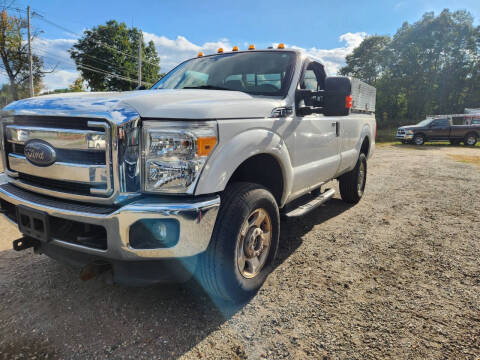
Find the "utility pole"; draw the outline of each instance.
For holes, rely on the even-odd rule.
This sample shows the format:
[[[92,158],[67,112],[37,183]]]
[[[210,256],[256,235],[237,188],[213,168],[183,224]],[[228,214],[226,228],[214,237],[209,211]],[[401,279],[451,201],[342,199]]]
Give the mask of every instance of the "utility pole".
[[[27,10],[28,28],[28,49],[29,55],[28,53],[29,59],[29,78],[30,92],[30,96],[33,97],[34,96],[33,77],[33,62],[32,58],[31,41],[31,21],[30,6],[27,6]]]
[[[139,36],[138,55],[138,86],[139,88],[142,84],[142,51],[143,35],[141,31],[140,32]]]

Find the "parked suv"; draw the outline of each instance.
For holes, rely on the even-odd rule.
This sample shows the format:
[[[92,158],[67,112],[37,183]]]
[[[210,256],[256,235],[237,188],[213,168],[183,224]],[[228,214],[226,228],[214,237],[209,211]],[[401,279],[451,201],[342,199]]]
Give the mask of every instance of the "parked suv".
[[[3,110],[0,135],[5,173],[0,176],[0,203],[3,214],[18,225],[24,236],[12,244],[17,251],[32,247],[38,252],[81,267],[84,279],[103,272],[112,276],[114,281],[136,285],[173,280],[185,280],[194,275],[211,295],[235,301],[248,298],[259,288],[272,268],[279,244],[280,214],[289,217],[301,216],[331,198],[336,191],[323,187],[329,181],[337,178],[343,201],[356,204],[363,196],[367,178],[367,160],[375,149],[375,89],[355,79],[327,76],[321,62],[296,50],[279,48],[271,50],[231,51],[190,59],[177,66],[149,90],[126,92],[67,94],[37,97],[12,103]]]

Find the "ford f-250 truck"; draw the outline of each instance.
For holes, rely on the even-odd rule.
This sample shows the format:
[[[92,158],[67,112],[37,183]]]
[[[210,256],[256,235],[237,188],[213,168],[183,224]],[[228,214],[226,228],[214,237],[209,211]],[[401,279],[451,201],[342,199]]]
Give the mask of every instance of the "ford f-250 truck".
[[[172,280],[183,281],[194,276],[210,295],[233,301],[246,299],[255,293],[271,270],[279,244],[280,214],[291,217],[304,214],[332,197],[335,190],[321,188],[327,182],[337,178],[343,201],[356,204],[363,195],[367,177],[367,160],[374,150],[376,126],[374,115],[375,89],[355,79],[327,76],[321,63],[296,50],[280,49],[223,52],[191,59],[178,65],[149,90],[120,93],[77,93],[37,97],[14,102],[3,109],[1,125],[1,144],[4,172],[0,178],[0,203],[3,214],[17,224],[24,236],[12,244],[17,251],[32,247],[34,251],[82,267],[81,277],[88,278],[100,273],[118,283],[143,284]]]
[[[440,115],[429,117],[415,125],[411,125],[403,126],[398,128],[396,138],[402,141],[402,143],[413,143],[417,145],[422,145],[427,141],[450,141],[451,144],[456,145],[462,142],[467,146],[475,146],[480,135],[480,125],[478,122],[478,115],[460,114],[456,115]],[[463,120],[463,124],[454,125],[454,119]]]

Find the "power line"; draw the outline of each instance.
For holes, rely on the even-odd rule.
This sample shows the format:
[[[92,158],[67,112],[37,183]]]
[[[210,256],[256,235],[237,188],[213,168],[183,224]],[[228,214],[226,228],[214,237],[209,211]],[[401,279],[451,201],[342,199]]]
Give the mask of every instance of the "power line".
[[[89,71],[99,73],[107,76],[116,78],[122,80],[134,83],[137,83],[137,80],[135,80],[129,77],[118,74],[113,73],[103,69],[100,69],[96,67],[88,65],[78,65],[77,63],[76,67],[79,68]],[[67,61],[56,58],[55,58],[51,55],[45,52],[45,53],[40,52],[42,56],[56,61],[65,64],[70,65]],[[145,84],[149,85],[153,85],[151,83],[145,82]]]
[[[123,75],[110,72],[110,71],[96,67],[92,65],[81,65],[75,64],[75,67],[79,68],[80,67],[88,68],[88,70],[94,69],[97,72],[101,72],[110,75],[122,78],[123,80],[132,81],[133,79]],[[37,49],[41,55],[42,56],[57,62],[61,62],[64,64],[70,65],[70,63],[65,60],[53,57],[53,55],[48,54],[48,50],[40,48],[41,49]],[[115,68],[112,69],[115,71],[119,71],[119,69]],[[92,58],[99,60],[103,62],[103,61],[94,57]]]
[[[36,11],[33,11],[31,15],[53,26],[79,38],[83,36],[69,29],[46,18],[42,15]],[[117,52],[126,56],[130,57],[134,59],[138,59],[138,57],[136,56],[120,50],[113,46],[108,45],[101,41],[98,40],[93,42],[103,47]],[[142,57],[141,61],[150,65],[160,68],[160,65],[151,62],[147,60]],[[27,13],[27,11],[23,9],[16,7],[5,7],[5,9],[12,9],[23,13]]]
[[[37,12],[32,12],[32,16],[36,17],[45,22],[66,32],[80,38],[82,35],[75,32],[46,18],[42,15]],[[116,47],[108,45],[101,41],[97,40],[97,41],[93,40],[94,43],[99,45],[103,47],[117,52],[126,56],[130,57],[134,59],[138,59],[136,55],[133,55],[118,49]],[[148,64],[159,68],[160,66],[147,60],[142,58],[141,61]]]

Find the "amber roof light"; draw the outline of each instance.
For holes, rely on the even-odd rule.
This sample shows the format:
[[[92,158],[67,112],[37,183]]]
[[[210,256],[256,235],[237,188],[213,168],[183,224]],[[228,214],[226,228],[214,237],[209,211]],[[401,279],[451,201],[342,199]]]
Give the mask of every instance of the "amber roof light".
[[[281,44],[278,44],[277,48],[280,49],[285,49],[285,45],[283,43],[279,43]]]
[[[234,46],[232,49],[232,51],[239,51],[239,50],[238,46]]]
[[[250,46],[249,44],[248,50],[255,50],[255,45],[251,44]]]

